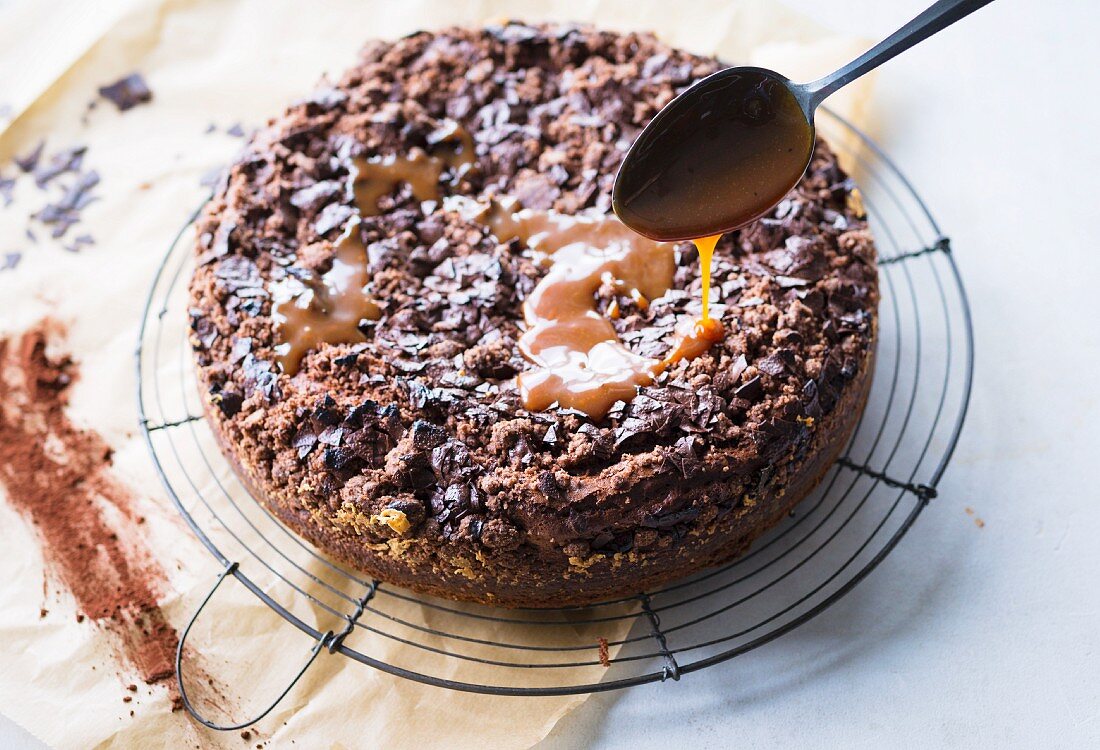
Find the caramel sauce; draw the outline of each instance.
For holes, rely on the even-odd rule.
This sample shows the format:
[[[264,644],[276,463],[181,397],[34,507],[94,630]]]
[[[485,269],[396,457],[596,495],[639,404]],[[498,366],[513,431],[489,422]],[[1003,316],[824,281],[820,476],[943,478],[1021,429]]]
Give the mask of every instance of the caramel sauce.
[[[654,242],[631,231],[615,218],[602,215],[564,215],[552,211],[538,212],[527,209],[512,213],[495,205],[481,217],[501,242],[519,239],[549,263],[549,270],[524,302],[523,311],[527,330],[520,336],[519,349],[536,367],[517,376],[524,407],[535,412],[554,405],[575,409],[595,419],[602,418],[617,400],[630,401],[639,387],[651,383],[661,362],[633,353],[619,340],[611,321],[596,309],[596,291],[607,282],[636,298],[652,299],[663,295],[671,285],[675,268],[671,244]]]
[[[672,351],[662,362],[662,369],[685,359],[690,360],[702,355],[714,344],[722,340],[725,336],[725,328],[721,321],[714,318],[705,317],[693,322],[689,330],[683,334]]]
[[[705,353],[711,346],[724,338],[725,330],[721,321],[710,317],[711,270],[714,250],[721,234],[692,240],[698,250],[701,273],[701,288],[702,307],[700,319],[694,322],[689,330],[684,333],[673,350],[662,363],[667,366],[684,359],[693,359]]]
[[[367,340],[359,328],[363,321],[380,319],[382,310],[368,295],[365,288],[369,282],[366,251],[359,233],[360,218],[349,221],[341,237],[334,243],[335,253],[330,270],[319,276],[311,271],[300,272],[274,284],[272,316],[280,343],[275,348],[277,360],[284,372],[294,375],[306,353],[321,344],[359,343]],[[435,141],[449,147],[434,155],[414,147],[407,156],[390,156],[354,160],[350,169],[350,183],[360,217],[378,215],[378,201],[403,183],[408,184],[414,197],[420,201],[440,199],[439,183],[446,170],[452,170],[456,179],[475,161],[474,142],[468,133],[452,121]]]
[[[710,264],[718,235],[697,240],[702,271],[703,317],[686,330],[665,359],[654,359],[634,353],[620,341],[611,321],[621,315],[617,298],[603,315],[597,308],[596,294],[605,283],[642,309],[669,290],[675,269],[672,245],[639,235],[613,216],[598,214],[565,215],[554,211],[514,210],[516,203],[494,202],[487,206],[458,198],[459,204],[476,208],[467,215],[484,223],[501,242],[519,239],[548,270],[522,305],[526,328],[518,342],[521,353],[535,366],[516,378],[525,408],[536,412],[557,404],[600,420],[617,401],[627,401],[671,364],[699,356],[725,335],[721,322],[710,317]],[[307,352],[323,343],[355,343],[367,341],[359,326],[381,316],[381,309],[368,295],[367,253],[361,239],[358,218],[351,221],[337,241],[331,267],[325,273],[299,272],[273,285],[273,319],[280,342],[275,351],[283,371],[293,376]],[[377,215],[381,198],[405,183],[418,201],[438,200],[440,180],[449,169],[457,175],[473,161],[473,141],[458,128],[442,137],[454,146],[437,155],[413,148],[408,155],[355,160],[351,166],[350,184],[360,216]]]
[[[272,291],[274,302],[272,313],[276,333],[282,342],[276,348],[277,359],[284,372],[294,375],[306,353],[320,344],[357,343],[367,340],[358,327],[363,320],[377,320],[381,315],[381,308],[368,297],[364,289],[368,282],[366,250],[359,237],[359,220],[352,220],[335,244],[336,252],[330,269],[321,276],[309,271],[296,276],[289,276],[274,285]]]
[[[699,254],[699,260],[701,272],[702,296],[702,304],[701,321],[706,321],[710,319],[709,312],[712,258],[715,247],[721,235],[718,234],[693,240]]]
[[[604,316],[597,309],[596,294],[601,285],[608,284],[643,308],[669,290],[676,269],[671,244],[652,241],[632,231],[613,216],[591,214],[571,215],[526,209],[513,212],[509,204],[495,203],[488,207],[480,206],[472,216],[483,222],[502,243],[517,238],[535,252],[537,259],[549,266],[546,274],[524,302],[523,311],[527,328],[518,341],[520,350],[535,367],[517,376],[524,407],[535,412],[554,405],[577,410],[596,420],[602,418],[617,401],[631,401],[639,387],[649,385],[665,368],[681,360],[697,357],[725,335],[721,322],[706,316],[683,333],[670,355],[659,360],[632,353],[619,339],[611,321],[621,316],[618,300],[613,301]],[[718,237],[709,240],[708,257]]]
[[[379,199],[391,193],[400,183],[408,184],[414,197],[421,201],[440,199],[439,182],[446,169],[455,170],[457,177],[474,162],[474,142],[467,132],[452,123],[451,131],[440,139],[452,147],[438,154],[429,154],[422,149],[414,148],[405,156],[391,155],[366,159],[356,159],[353,164],[352,184],[356,203],[361,216],[373,216],[379,213]]]

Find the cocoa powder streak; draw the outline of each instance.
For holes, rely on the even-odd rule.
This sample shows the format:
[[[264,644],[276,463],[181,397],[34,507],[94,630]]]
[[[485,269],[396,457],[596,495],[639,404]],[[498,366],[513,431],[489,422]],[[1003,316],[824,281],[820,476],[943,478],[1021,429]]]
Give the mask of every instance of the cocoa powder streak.
[[[179,636],[158,607],[157,592],[165,582],[164,572],[146,548],[130,490],[111,475],[112,450],[98,434],[74,426],[66,417],[67,390],[76,375],[76,367],[68,356],[52,359],[46,353],[48,324],[43,324],[21,336],[0,340],[0,482],[10,503],[33,524],[39,536],[49,572],[73,594],[80,615],[91,618],[114,636],[122,656],[147,683],[167,682],[174,674],[174,658]],[[169,685],[174,701],[177,695],[174,683]]]

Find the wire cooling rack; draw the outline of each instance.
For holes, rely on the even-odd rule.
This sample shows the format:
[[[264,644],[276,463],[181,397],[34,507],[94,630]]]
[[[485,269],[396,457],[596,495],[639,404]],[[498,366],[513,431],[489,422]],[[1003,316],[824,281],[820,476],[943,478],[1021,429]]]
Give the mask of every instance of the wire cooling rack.
[[[240,729],[266,716],[322,653],[342,656],[391,674],[440,687],[498,695],[556,695],[595,692],[679,678],[762,646],[813,618],[854,587],[891,551],[931,499],[955,448],[967,409],[972,379],[973,341],[968,303],[947,239],[904,175],[866,135],[835,115],[823,113],[817,125],[857,178],[880,252],[880,338],[873,388],[858,428],[845,451],[816,490],[742,558],[640,596],[583,608],[508,610],[450,602],[391,587],[328,560],[278,522],[248,492],[221,453],[204,418],[187,339],[186,288],[192,265],[191,220],[179,233],[157,273],[148,299],[137,350],[139,420],[155,465],[176,508],[223,569],[182,634],[177,666],[186,707],[200,722],[217,729]],[[301,659],[282,694],[241,716],[206,718],[188,694],[186,639],[220,586],[231,578],[303,633]]]

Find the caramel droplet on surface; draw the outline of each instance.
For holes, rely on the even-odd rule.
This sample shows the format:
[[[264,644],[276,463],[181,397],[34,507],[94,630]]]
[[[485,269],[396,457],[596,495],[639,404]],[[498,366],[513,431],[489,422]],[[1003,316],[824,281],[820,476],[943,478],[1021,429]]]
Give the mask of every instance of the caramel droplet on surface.
[[[684,334],[672,351],[662,362],[662,367],[666,367],[685,359],[690,360],[702,355],[714,344],[722,340],[725,336],[725,328],[721,321],[707,316],[694,322],[690,330]]]

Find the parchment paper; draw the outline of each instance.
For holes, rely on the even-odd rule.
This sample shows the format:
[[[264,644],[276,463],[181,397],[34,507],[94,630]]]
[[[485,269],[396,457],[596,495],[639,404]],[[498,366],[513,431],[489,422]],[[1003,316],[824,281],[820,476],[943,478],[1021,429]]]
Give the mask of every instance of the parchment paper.
[[[46,137],[51,150],[79,143],[88,145],[87,163],[101,172],[100,200],[87,208],[75,233],[90,232],[98,243],[74,255],[47,238],[33,246],[23,235],[34,186],[21,179],[14,206],[0,210],[0,252],[23,251],[22,265],[0,275],[0,333],[18,332],[49,315],[69,327],[62,347],[80,362],[81,378],[72,392],[72,419],[101,433],[116,450],[115,474],[137,490],[149,540],[170,575],[172,593],[161,602],[170,621],[181,629],[221,569],[183,523],[162,491],[136,428],[133,357],[138,322],[152,275],[176,232],[205,194],[199,175],[228,161],[242,143],[223,131],[236,122],[253,127],[311,88],[324,72],[340,73],[367,38],[391,38],[418,29],[518,18],[586,21],[614,29],[654,30],[667,41],[694,51],[775,68],[797,80],[819,76],[867,46],[861,40],[828,35],[802,18],[765,0],[720,0],[685,3],[596,0],[581,2],[415,0],[305,3],[288,0],[112,0],[97,2],[19,2],[0,11],[0,106],[0,174],[11,173],[10,159]],[[0,642],[0,710],[55,747],[297,746],[302,747],[526,747],[535,743],[584,698],[491,698],[423,686],[326,653],[245,743],[238,732],[219,734],[202,728],[171,708],[165,688],[140,689],[132,704],[121,701],[132,678],[114,660],[107,637],[92,622],[76,623],[72,602],[50,593],[49,616],[40,620],[44,568],[33,530],[8,504],[0,502]],[[199,666],[214,677],[237,719],[277,695],[313,644],[241,587],[227,582],[212,605],[220,615],[201,619],[191,639]],[[471,682],[487,677],[484,666],[436,656],[365,634],[352,645],[383,660]],[[105,101],[85,112],[98,87],[133,71],[142,72],[154,93],[154,102],[121,114]],[[868,85],[864,82],[831,99],[831,107],[860,123]],[[562,623],[568,633],[613,640],[625,636],[626,621],[599,627]],[[390,612],[428,624],[447,615],[393,599]],[[342,622],[315,605],[295,613],[320,630],[340,628]],[[477,636],[491,640],[515,637],[509,626],[487,621]],[[303,570],[324,578],[326,568],[300,549]],[[247,557],[229,536],[215,533],[218,545]],[[529,684],[544,684],[553,676],[533,669]],[[594,666],[588,679],[599,680],[603,667]],[[218,491],[212,480],[197,492]]]

